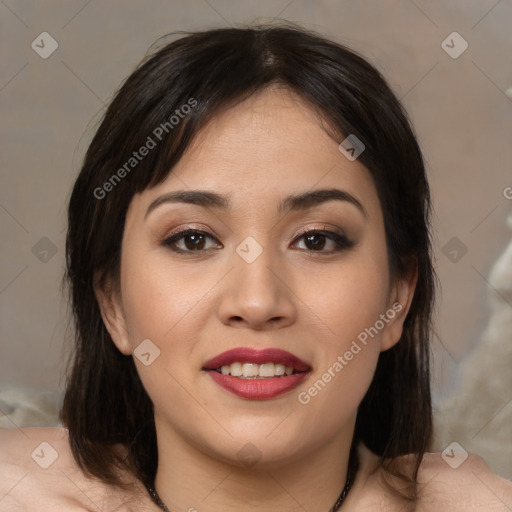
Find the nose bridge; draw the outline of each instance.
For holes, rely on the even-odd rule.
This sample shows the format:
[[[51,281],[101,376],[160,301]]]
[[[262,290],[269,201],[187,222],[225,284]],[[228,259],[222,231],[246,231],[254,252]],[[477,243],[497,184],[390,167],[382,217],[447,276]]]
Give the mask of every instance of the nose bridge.
[[[261,245],[254,237],[247,237],[236,247],[231,259],[233,267],[223,288],[219,310],[219,314],[223,323],[243,323],[254,328],[263,328],[267,323],[272,324],[279,323],[286,324],[294,320],[295,311],[289,288],[285,284],[285,276],[280,276],[285,266],[280,264],[277,255],[277,247],[270,247],[269,237],[263,236],[259,239],[266,238]]]
[[[234,284],[237,289],[239,298],[245,297],[245,301],[263,304],[270,303],[271,298],[275,298],[279,288],[275,271],[271,271],[272,267],[276,267],[275,248],[271,248],[268,236],[263,242],[264,245],[260,244],[256,239],[250,236],[243,240],[236,248],[233,259],[234,269],[236,280]]]

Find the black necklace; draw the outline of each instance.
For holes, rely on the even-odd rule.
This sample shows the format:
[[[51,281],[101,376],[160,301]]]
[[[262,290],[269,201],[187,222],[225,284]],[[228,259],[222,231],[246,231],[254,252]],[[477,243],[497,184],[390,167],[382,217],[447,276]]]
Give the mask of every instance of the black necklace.
[[[358,467],[357,461],[354,465],[349,463],[347,474],[347,479],[344,487],[340,495],[335,503],[329,512],[336,512],[341,506],[345,500],[352,485],[355,479],[355,475],[357,471]],[[169,508],[165,505],[154,488],[149,488],[148,490],[154,502],[165,512],[171,512]]]

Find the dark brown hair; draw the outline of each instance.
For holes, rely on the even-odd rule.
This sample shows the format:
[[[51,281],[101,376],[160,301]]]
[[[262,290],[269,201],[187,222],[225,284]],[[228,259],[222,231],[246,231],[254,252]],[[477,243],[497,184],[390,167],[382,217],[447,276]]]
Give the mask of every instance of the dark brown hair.
[[[418,274],[416,289],[400,341],[392,348],[380,354],[374,378],[358,410],[353,445],[360,440],[379,457],[390,480],[402,479],[405,485],[400,493],[410,501],[417,499],[417,475],[422,456],[429,447],[432,433],[432,415],[429,375],[429,342],[435,278],[431,262],[429,190],[422,155],[405,111],[378,71],[354,51],[295,25],[218,29],[187,34],[151,54],[126,80],[110,104],[89,147],[71,195],[68,212],[69,220],[66,245],[67,269],[75,326],[75,350],[60,418],[69,430],[72,451],[79,466],[87,473],[113,484],[121,484],[115,469],[121,465],[135,474],[147,487],[153,485],[158,462],[152,403],[139,379],[132,357],[119,353],[103,323],[92,285],[96,271],[118,283],[121,247],[126,212],[134,194],[163,182],[205,123],[226,108],[274,84],[294,92],[318,113],[337,142],[354,133],[366,146],[359,159],[372,174],[383,210],[390,269],[393,276],[402,276],[416,266]],[[156,128],[167,122],[167,127],[158,143],[123,179],[112,181],[112,177],[132,156],[133,152],[145,144]],[[170,117],[192,100],[197,103],[171,130]],[[413,453],[412,471],[405,471],[396,464],[398,456]],[[128,446],[128,457],[121,461],[113,447],[117,442]]]

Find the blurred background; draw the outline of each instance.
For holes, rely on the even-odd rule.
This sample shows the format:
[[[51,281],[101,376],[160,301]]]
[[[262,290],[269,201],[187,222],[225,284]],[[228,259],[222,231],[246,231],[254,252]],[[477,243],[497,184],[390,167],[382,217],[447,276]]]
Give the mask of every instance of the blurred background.
[[[512,237],[505,220],[512,209],[512,2],[508,0],[401,0],[333,1],[277,0],[243,1],[213,0],[171,1],[151,0],[69,1],[1,0],[0,5],[0,110],[2,119],[0,213],[1,257],[0,280],[0,427],[13,427],[21,424],[56,425],[56,412],[65,382],[64,377],[70,344],[68,304],[61,290],[66,226],[66,203],[86,149],[104,109],[123,80],[130,74],[157,38],[176,30],[195,30],[284,19],[295,22],[359,51],[382,72],[410,114],[425,155],[433,198],[435,263],[441,286],[438,296],[433,354],[433,386],[437,415],[436,450],[442,451],[456,441],[463,449],[481,454],[494,470],[508,478],[512,478],[512,253],[506,251]]]

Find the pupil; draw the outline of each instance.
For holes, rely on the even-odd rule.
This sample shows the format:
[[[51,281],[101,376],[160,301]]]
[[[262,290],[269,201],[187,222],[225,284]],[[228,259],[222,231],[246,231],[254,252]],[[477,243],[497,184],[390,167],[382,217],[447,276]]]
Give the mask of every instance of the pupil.
[[[194,250],[199,249],[199,250],[203,248],[204,243],[204,239],[201,234],[190,234],[185,238],[186,242],[187,249],[191,249]],[[192,241],[191,245],[187,243],[188,241]]]
[[[318,249],[318,248],[322,249],[324,247],[325,243],[325,239],[324,235],[320,234],[311,234],[313,235],[308,235],[306,238],[306,244],[311,243],[312,247]],[[316,237],[321,237],[323,241],[319,242],[318,243],[318,238]],[[314,241],[315,237],[317,240],[317,242]]]

